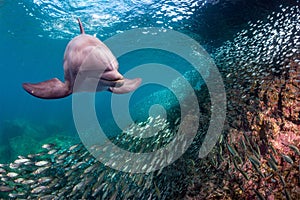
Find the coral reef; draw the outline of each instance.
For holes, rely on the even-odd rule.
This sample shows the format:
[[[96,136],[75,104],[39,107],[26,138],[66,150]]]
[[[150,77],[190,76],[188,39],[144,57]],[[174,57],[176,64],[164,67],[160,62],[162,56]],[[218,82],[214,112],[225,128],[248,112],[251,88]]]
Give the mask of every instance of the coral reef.
[[[250,29],[241,31],[232,42],[228,41],[225,45],[218,49],[214,57],[224,79],[228,103],[227,117],[224,131],[218,145],[214,149],[206,158],[197,162],[194,175],[190,177],[192,182],[184,199],[300,199],[300,193],[300,99],[300,67],[299,6],[292,7],[281,7],[282,12],[269,15],[266,20],[259,20],[255,23],[249,22]],[[282,29],[283,25],[289,24],[290,28]]]
[[[299,199],[300,195],[300,125],[299,111],[300,107],[300,69],[299,58],[295,57],[283,67],[282,66],[280,75],[270,75],[261,79],[260,84],[254,83],[249,87],[256,91],[253,95],[243,98],[236,98],[245,95],[245,91],[228,88],[228,107],[232,109],[228,114],[226,128],[218,144],[207,158],[196,162],[195,171],[191,177],[192,180],[185,199],[252,199],[256,198],[261,199]]]

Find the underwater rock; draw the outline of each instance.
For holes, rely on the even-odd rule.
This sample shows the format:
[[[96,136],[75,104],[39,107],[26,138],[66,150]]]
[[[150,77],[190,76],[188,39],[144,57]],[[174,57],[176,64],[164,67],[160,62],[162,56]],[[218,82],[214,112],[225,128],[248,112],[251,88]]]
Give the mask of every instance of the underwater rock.
[[[149,95],[142,99],[134,105],[136,111],[133,114],[135,119],[142,120],[146,120],[149,114],[149,110],[152,105],[157,104],[163,106],[167,110],[178,109],[180,105],[189,95],[187,90],[186,90],[184,78],[191,86],[196,92],[200,90],[204,82],[202,78],[196,70],[191,70],[184,73],[182,77],[178,77],[177,79],[173,80],[171,84],[171,88],[160,90]],[[205,60],[202,64],[206,66],[210,64]],[[177,92],[180,96],[175,96],[173,92],[170,89]],[[205,75],[206,76],[208,75],[208,71]],[[167,117],[172,117],[171,115]]]
[[[25,119],[16,119],[14,120],[6,121],[2,124],[0,132],[1,138],[1,146],[0,151],[1,155],[0,162],[9,161],[16,159],[18,155],[27,155],[31,153],[37,153],[39,150],[41,145],[48,142],[52,140],[56,142],[56,143],[60,143],[60,138],[61,140],[64,136],[69,134],[63,132],[64,129],[61,122],[53,123],[49,123],[37,124]]]
[[[300,111],[300,65],[299,61],[300,53],[300,9],[299,5],[287,7],[280,6],[281,11],[277,13],[273,12],[265,19],[247,23],[249,28],[239,32],[233,41],[228,41],[213,54],[217,65],[221,71],[225,82],[228,101],[228,111],[225,129],[219,143],[206,159],[202,160],[200,166],[208,175],[201,173],[195,176],[187,194],[187,199],[214,199],[218,198],[227,199],[298,199],[300,192],[299,166],[300,158],[298,153],[300,146]]]

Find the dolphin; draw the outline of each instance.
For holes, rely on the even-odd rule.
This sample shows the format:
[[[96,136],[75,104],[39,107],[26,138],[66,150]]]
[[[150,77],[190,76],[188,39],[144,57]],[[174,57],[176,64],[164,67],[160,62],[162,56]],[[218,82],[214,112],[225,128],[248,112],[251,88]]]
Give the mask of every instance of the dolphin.
[[[141,78],[129,79],[124,78],[118,71],[119,65],[117,60],[110,50],[105,44],[95,37],[87,34],[85,34],[82,24],[78,17],[78,21],[81,34],[72,39],[68,44],[65,50],[63,66],[64,68],[64,75],[65,83],[56,78],[37,83],[23,83],[22,86],[28,93],[36,97],[44,99],[56,99],[65,97],[75,92],[83,92],[108,91],[118,94],[128,93],[135,90],[140,85],[142,80]]]

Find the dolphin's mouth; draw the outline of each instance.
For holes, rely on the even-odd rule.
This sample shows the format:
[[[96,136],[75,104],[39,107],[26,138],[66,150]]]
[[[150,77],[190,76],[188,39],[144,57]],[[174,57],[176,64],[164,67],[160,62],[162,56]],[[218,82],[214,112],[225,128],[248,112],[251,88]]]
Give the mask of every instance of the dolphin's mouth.
[[[104,86],[115,87],[121,87],[124,83],[124,77],[116,70],[107,70],[109,71],[104,71],[104,72],[101,76],[98,82]]]
[[[99,79],[99,83],[97,84],[100,84],[104,86],[115,87],[121,87],[124,83],[124,78],[121,79],[113,80],[106,79],[102,77]]]

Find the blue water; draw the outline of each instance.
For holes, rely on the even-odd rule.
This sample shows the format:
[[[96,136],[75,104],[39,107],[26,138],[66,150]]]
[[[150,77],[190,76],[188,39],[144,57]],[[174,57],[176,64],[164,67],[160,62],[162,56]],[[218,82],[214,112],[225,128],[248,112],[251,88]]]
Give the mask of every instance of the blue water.
[[[2,160],[9,159],[19,153],[25,153],[26,147],[18,148],[18,144],[32,143],[33,146],[51,136],[62,135],[77,137],[72,114],[72,97],[55,100],[44,100],[32,97],[23,90],[21,86],[23,82],[39,82],[56,77],[63,81],[63,70],[62,63],[64,50],[68,42],[75,36],[79,34],[79,28],[75,18],[80,17],[86,32],[90,34],[96,34],[102,40],[122,31],[137,27],[154,26],[178,29],[182,29],[192,14],[196,6],[201,6],[202,2],[194,2],[193,6],[188,2],[137,1],[98,1],[68,1],[27,0],[23,1],[0,1],[0,44],[1,59],[0,66],[2,70],[0,87],[1,93],[1,107],[0,122],[1,126],[0,139]],[[97,108],[103,118],[110,118],[109,110],[104,109],[110,104],[108,91],[97,95]],[[147,56],[138,60],[134,60],[130,57],[125,56],[120,62],[120,71],[123,73],[139,63],[151,61],[151,57]],[[156,86],[146,87],[135,94],[136,101],[163,88]]]
[[[69,1],[47,0],[0,0],[0,44],[1,60],[0,65],[1,73],[0,86],[1,96],[0,103],[1,107],[0,122],[0,154],[3,161],[8,160],[17,155],[18,146],[27,143],[34,145],[50,136],[63,135],[77,137],[72,115],[72,97],[55,100],[44,100],[32,97],[23,90],[21,86],[23,82],[39,82],[56,77],[63,81],[63,72],[62,61],[65,48],[68,42],[75,36],[79,34],[79,29],[75,18],[80,17],[88,34],[96,34],[99,39],[104,40],[120,32],[134,28],[149,27],[160,27],[177,30],[188,35],[198,41],[208,52],[226,40],[231,38],[237,31],[241,30],[249,19],[259,17],[251,12],[251,7],[244,7],[247,14],[235,8],[248,3],[245,1],[209,1],[170,1],[166,0],[162,1],[152,0],[133,1],[129,0],[119,1],[67,0]],[[152,53],[143,52],[138,55],[125,56],[119,60],[121,73],[125,72],[141,62],[150,62]],[[134,96],[136,102],[156,92],[165,89],[154,85],[150,87],[141,88]],[[97,107],[109,105],[109,92],[97,94]],[[173,66],[183,73],[189,69],[183,60]],[[160,56],[160,62],[169,64],[173,61],[172,55]],[[103,109],[104,118],[109,118],[110,114]],[[267,3],[268,6],[274,6],[276,3]],[[107,129],[115,130],[113,126]],[[27,147],[23,147],[24,152]]]

